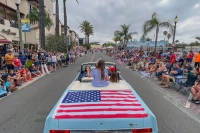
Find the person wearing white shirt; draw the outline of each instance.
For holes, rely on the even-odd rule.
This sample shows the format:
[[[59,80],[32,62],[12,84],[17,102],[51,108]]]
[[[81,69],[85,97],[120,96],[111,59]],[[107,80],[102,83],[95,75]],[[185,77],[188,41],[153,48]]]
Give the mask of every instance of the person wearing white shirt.
[[[55,53],[54,53],[51,58],[52,60],[52,65],[55,71],[56,71],[57,58]]]

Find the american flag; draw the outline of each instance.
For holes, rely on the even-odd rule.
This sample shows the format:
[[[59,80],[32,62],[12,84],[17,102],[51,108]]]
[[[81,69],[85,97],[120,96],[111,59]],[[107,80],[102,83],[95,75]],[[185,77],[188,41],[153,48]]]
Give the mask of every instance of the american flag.
[[[148,116],[147,112],[145,110],[133,94],[131,90],[121,90],[117,91],[109,90],[95,90],[93,91],[74,91],[68,92],[62,101],[59,105],[53,117],[53,118],[58,119],[86,119],[105,118],[144,118]]]

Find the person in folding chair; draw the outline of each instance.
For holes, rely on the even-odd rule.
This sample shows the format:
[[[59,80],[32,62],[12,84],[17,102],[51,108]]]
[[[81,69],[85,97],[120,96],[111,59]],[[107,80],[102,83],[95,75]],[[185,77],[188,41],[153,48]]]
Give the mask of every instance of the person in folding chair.
[[[180,83],[180,85],[179,83],[180,87],[177,91],[177,92],[181,90],[182,90],[183,95],[184,94],[190,91],[190,88],[195,85],[196,80],[198,79],[198,75],[197,71],[193,71],[193,67],[191,66],[189,66],[187,70],[188,74],[187,75],[187,79],[185,83]]]
[[[174,80],[173,81],[173,82],[177,82],[175,81],[177,77],[178,79],[179,77],[182,78],[183,71],[180,67],[178,63],[176,63],[173,69],[173,70],[170,71],[169,75],[167,74],[163,74],[162,77],[162,82],[159,84],[164,86],[162,87],[164,88],[168,88],[169,86],[170,79]],[[164,84],[164,80],[166,79],[166,84]]]

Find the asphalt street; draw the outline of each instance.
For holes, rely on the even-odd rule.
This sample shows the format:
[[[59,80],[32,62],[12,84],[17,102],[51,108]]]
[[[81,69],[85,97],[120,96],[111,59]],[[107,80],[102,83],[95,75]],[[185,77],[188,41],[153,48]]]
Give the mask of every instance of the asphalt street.
[[[135,90],[155,115],[158,121],[159,133],[200,133],[200,124],[198,120],[193,117],[185,111],[180,109],[178,105],[169,100],[170,93],[167,91],[159,89],[156,84],[150,80],[142,76],[138,72],[134,72],[125,66],[120,64],[115,60],[107,56],[102,53],[98,52],[93,59],[93,54],[89,53],[87,57],[83,57],[77,60],[76,64],[70,65],[69,67],[63,68],[49,75],[43,77],[12,95],[0,100],[0,133],[42,133],[43,131],[45,119],[62,94],[75,77],[77,74],[77,72],[80,68],[81,63],[91,61],[91,60],[95,61],[100,58],[104,59],[107,61],[115,62],[120,70],[123,77]]]

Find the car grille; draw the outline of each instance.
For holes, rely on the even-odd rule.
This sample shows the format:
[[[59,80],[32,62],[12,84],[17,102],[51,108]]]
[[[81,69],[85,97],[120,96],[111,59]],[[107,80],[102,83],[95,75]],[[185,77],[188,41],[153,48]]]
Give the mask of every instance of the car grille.
[[[104,131],[100,130],[89,130],[75,131],[71,130],[70,133],[132,133],[132,131],[130,130],[102,130]]]

